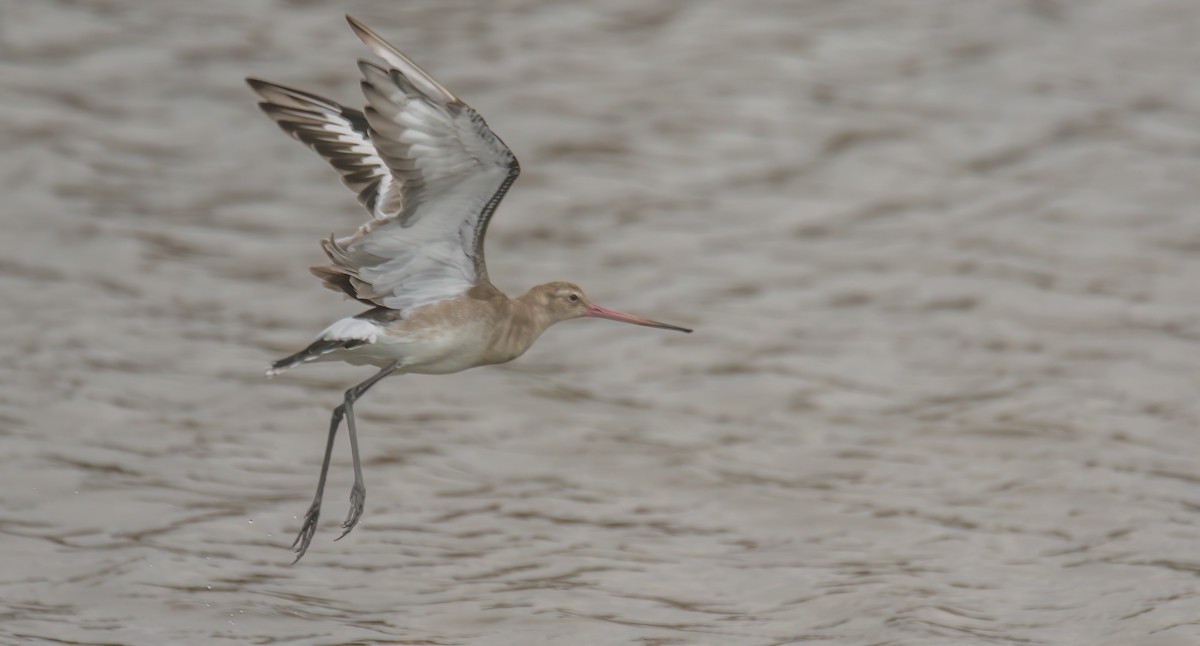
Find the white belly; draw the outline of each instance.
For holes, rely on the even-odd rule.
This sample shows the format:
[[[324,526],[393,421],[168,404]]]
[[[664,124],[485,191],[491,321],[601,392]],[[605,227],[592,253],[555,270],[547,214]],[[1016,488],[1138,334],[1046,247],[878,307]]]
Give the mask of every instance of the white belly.
[[[424,374],[444,374],[457,372],[481,365],[487,349],[489,335],[484,326],[468,324],[450,328],[428,329],[407,333],[383,332],[377,335],[375,342],[335,353],[328,359],[339,360],[356,365],[372,365],[383,367],[395,361],[401,361],[400,372]]]

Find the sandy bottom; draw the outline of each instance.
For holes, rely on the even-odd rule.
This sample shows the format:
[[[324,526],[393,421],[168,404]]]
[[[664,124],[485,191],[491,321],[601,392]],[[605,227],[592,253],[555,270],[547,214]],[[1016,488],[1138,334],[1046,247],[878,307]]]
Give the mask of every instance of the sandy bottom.
[[[0,4],[0,179],[4,249],[0,266],[0,643],[163,644],[907,644],[1195,645],[1200,642],[1200,215],[1200,5],[1193,0],[973,2],[502,2],[419,0],[364,2],[44,2]],[[267,361],[300,348],[329,321],[361,309],[320,288],[305,267],[321,260],[318,238],[354,228],[365,215],[325,165],[259,114],[241,78],[254,74],[359,104],[355,59],[365,52],[340,18],[346,9],[365,19],[483,113],[526,168],[493,222],[488,254],[495,283],[512,294],[549,279],[577,280],[600,304],[698,328],[691,337],[595,321],[561,324],[517,363],[450,376],[393,378],[358,405],[368,491],[363,525],[335,544],[351,481],[347,445],[338,445],[321,528],[307,557],[292,567],[288,548],[313,491],[330,408],[369,370],[323,364],[265,380]]]

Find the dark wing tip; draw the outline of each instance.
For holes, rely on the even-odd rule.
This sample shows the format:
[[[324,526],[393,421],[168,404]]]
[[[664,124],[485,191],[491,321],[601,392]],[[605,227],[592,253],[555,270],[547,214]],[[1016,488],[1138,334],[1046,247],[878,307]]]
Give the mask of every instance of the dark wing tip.
[[[245,80],[252,90],[262,96],[265,89],[272,85],[268,82],[254,77],[246,77]]]

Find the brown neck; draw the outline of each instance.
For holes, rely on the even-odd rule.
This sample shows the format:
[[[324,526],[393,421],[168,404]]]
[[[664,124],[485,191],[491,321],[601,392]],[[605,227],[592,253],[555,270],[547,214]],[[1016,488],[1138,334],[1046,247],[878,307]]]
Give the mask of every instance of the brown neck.
[[[512,360],[524,353],[550,325],[555,322],[543,308],[539,306],[529,291],[528,292],[514,299],[507,299],[507,315],[502,323],[497,326],[497,333],[489,353],[498,363]]]

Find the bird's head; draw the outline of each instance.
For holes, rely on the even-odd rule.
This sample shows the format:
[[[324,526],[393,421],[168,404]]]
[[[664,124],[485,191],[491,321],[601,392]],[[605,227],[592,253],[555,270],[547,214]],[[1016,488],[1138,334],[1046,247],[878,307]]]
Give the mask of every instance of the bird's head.
[[[557,281],[537,286],[523,297],[526,301],[547,314],[552,322],[556,322],[585,317],[602,318],[644,326],[691,333],[692,329],[654,321],[604,308],[591,302],[579,286],[569,282]]]

